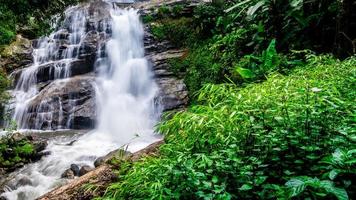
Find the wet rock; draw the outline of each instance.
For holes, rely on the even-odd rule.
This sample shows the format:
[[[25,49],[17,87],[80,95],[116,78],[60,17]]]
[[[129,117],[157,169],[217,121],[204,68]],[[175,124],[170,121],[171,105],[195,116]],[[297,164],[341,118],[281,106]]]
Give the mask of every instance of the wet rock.
[[[11,137],[15,142],[19,142],[20,141],[26,139],[26,138],[27,137],[22,134],[18,132],[14,133],[11,135]]]
[[[9,200],[3,196],[0,196],[0,200]],[[2,193],[1,190],[0,193]]]
[[[105,163],[104,157],[100,157],[96,159],[94,163],[95,168],[96,168]]]
[[[157,98],[156,97],[156,102],[162,106],[163,111],[167,111],[171,110],[180,109],[186,107],[188,103],[189,99],[187,87],[182,79],[177,78],[177,75],[171,72],[169,60],[183,57],[185,53],[185,49],[177,49],[168,41],[158,41],[154,38],[150,32],[150,27],[146,25],[145,30],[144,42],[146,51],[146,56],[152,64],[153,70],[155,76],[156,82],[159,88],[159,94]]]
[[[4,168],[0,168],[0,177],[2,177],[6,172]]]
[[[71,146],[76,142],[78,141],[76,140],[74,140],[65,145],[67,146]]]
[[[64,29],[64,30],[57,33],[54,37],[54,39],[59,39],[63,40],[64,39],[68,39],[69,35],[68,31]]]
[[[78,58],[87,60],[89,64],[93,65],[95,61],[99,43],[102,42],[101,40],[105,39],[101,37],[99,32],[98,32],[94,30],[89,32],[85,35],[85,36],[81,45],[79,49],[79,54]]]
[[[76,178],[75,177],[75,176],[74,172],[70,169],[65,170],[62,174],[61,177],[61,178],[72,179]]]
[[[35,140],[37,141],[33,141],[32,143],[35,147],[35,151],[37,152],[41,152],[41,151],[45,150],[46,147],[48,143],[46,142],[48,141],[42,140]]]
[[[23,167],[25,164],[21,162],[16,164],[14,164],[16,165],[12,167],[15,168],[15,169]]]
[[[39,86],[40,90],[48,86],[48,82],[52,81],[56,79],[63,78],[68,76],[71,77],[86,74],[94,71],[95,55],[91,54],[82,54],[80,59],[73,60],[69,63],[59,60],[60,61],[55,61],[48,63],[39,66],[36,72],[36,84],[43,84],[43,86]],[[13,80],[12,86],[16,86],[20,80],[23,69],[20,69],[13,72],[10,76]]]
[[[82,176],[93,170],[94,169],[89,166],[85,165],[81,167],[79,172],[79,176]]]
[[[47,156],[51,154],[51,152],[49,151],[43,151],[38,153],[38,157],[41,157],[42,159],[43,156]]]
[[[188,92],[186,86],[182,80],[172,77],[168,78],[161,78],[157,79],[157,83],[159,86],[160,90],[160,94],[158,98],[157,99],[163,107],[163,110],[166,111],[185,107],[188,103],[189,98],[188,97]]]
[[[30,185],[32,185],[32,181],[27,177],[23,177],[19,179],[16,184],[16,188],[23,186]]]
[[[17,199],[20,200],[27,200],[28,199],[26,193],[22,191],[17,194]]]
[[[70,169],[74,174],[75,176],[79,176],[80,170],[79,166],[75,164],[71,164]]]
[[[94,86],[93,88],[94,77],[89,75],[84,76],[78,76],[65,80],[57,80],[51,83],[46,87],[34,98],[30,101],[28,112],[26,116],[28,120],[27,122],[28,128],[40,127],[43,129],[48,129],[61,127],[65,127],[69,124],[71,129],[89,129],[94,127],[96,116],[95,96]],[[45,115],[49,117],[50,120],[44,120],[40,123],[35,120]]]

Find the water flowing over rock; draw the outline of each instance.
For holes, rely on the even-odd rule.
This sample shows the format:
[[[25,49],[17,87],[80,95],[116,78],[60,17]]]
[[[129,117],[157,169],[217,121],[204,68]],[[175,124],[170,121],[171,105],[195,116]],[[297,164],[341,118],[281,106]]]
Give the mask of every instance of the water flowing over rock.
[[[94,123],[95,115],[91,110],[95,110],[95,103],[87,103],[89,98],[94,102],[94,89],[83,88],[89,92],[78,91],[79,82],[84,83],[74,76],[91,73],[95,70],[95,64],[98,47],[107,40],[111,32],[109,26],[110,15],[102,10],[108,9],[108,4],[98,1],[101,3],[85,4],[69,8],[65,13],[65,18],[61,26],[58,27],[56,31],[47,37],[41,38],[33,42],[33,63],[29,66],[15,71],[12,75],[14,79],[14,88],[12,93],[15,98],[13,103],[8,109],[13,111],[13,119],[16,120],[21,129],[45,129],[49,130],[54,129],[79,128],[92,128]],[[54,86],[65,90],[60,94],[58,90],[53,90]]]
[[[81,76],[77,76],[67,80],[58,79],[50,83],[33,98],[28,102],[27,116],[30,116],[27,120],[29,128],[34,128],[46,129],[50,127],[77,128],[84,128],[93,127],[96,119],[95,101],[94,94],[94,88],[93,83],[95,78],[92,76],[85,75]]]

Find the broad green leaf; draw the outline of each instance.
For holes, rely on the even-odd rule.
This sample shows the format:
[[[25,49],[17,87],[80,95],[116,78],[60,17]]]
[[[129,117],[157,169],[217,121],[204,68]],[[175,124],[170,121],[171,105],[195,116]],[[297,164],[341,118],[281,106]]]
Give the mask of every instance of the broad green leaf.
[[[290,197],[294,197],[298,195],[304,191],[306,187],[305,183],[306,182],[299,178],[294,178],[290,180],[285,184],[289,189],[290,187],[291,191]]]
[[[247,191],[252,189],[253,188],[252,185],[248,184],[244,184],[238,189],[242,191]]]
[[[320,182],[320,187],[326,190],[327,192],[331,193],[336,196],[338,200],[349,200],[348,195],[345,189],[336,187],[334,186],[333,182],[324,180]]]
[[[332,180],[334,180],[338,174],[340,172],[338,170],[334,169],[333,170],[329,172],[329,178]]]
[[[255,77],[254,73],[250,70],[245,68],[239,67],[238,67],[235,69],[236,71],[241,77],[245,79],[249,79]]]
[[[253,16],[258,9],[262,6],[263,6],[265,2],[262,0],[258,2],[253,6],[252,6],[248,9],[247,14],[249,17],[253,17]]]
[[[226,14],[227,13],[243,5],[252,1],[253,0],[246,0],[244,1],[243,1],[239,3],[236,4],[228,9],[225,10]]]

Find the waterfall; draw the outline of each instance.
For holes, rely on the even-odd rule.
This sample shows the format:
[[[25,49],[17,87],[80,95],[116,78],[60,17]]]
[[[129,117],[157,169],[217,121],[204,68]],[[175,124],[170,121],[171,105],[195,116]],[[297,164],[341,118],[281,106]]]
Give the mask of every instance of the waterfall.
[[[64,128],[69,128],[67,125],[68,123],[63,116],[54,116],[57,113],[53,111],[58,108],[52,105],[62,105],[61,99],[58,99],[56,103],[49,104],[48,102],[43,101],[35,108],[31,107],[30,103],[36,96],[39,92],[38,88],[39,78],[49,80],[64,79],[71,76],[70,64],[79,59],[79,53],[84,34],[85,36],[87,9],[78,9],[78,7],[71,7],[65,11],[65,23],[68,27],[64,26],[60,27],[54,32],[47,37],[40,38],[34,45],[34,49],[32,54],[34,63],[30,66],[20,71],[16,71],[20,74],[15,87],[11,92],[12,96],[14,97],[14,101],[7,110],[13,110],[13,120],[17,122],[18,127],[21,129],[36,129],[41,130],[46,129],[48,130]],[[58,123],[54,124],[53,119],[55,117],[63,119]],[[59,115],[63,114],[63,110],[59,110]],[[30,120],[36,121],[30,125]],[[43,75],[40,74],[44,71]]]
[[[154,102],[154,98],[157,94],[158,89],[154,81],[150,66],[144,56],[143,37],[144,32],[137,11],[132,9],[121,9],[111,5],[110,15],[112,19],[107,23],[111,27],[112,33],[108,40],[101,44],[106,49],[98,48],[96,64],[97,77],[95,82],[98,116],[98,124],[95,130],[80,136],[66,137],[60,137],[50,141],[47,149],[51,154],[42,158],[39,162],[27,165],[8,184],[7,191],[2,195],[10,200],[21,199],[31,200],[36,198],[57,186],[67,181],[60,178],[62,173],[73,164],[80,166],[87,165],[92,166],[95,160],[111,151],[126,145],[129,151],[134,152],[161,138],[154,134],[153,128],[160,113]],[[79,33],[73,35],[72,53],[68,50],[67,54],[75,58],[76,45],[80,43],[81,21],[75,20],[73,27],[74,32]],[[53,47],[41,47],[37,51],[44,51],[49,55],[38,58],[42,64],[46,60],[51,60],[50,50],[54,52]],[[17,90],[29,96],[36,94],[36,89],[27,86]],[[40,64],[36,63],[24,72],[29,74]],[[18,113],[24,112],[26,106],[17,108]],[[86,12],[81,12],[78,17],[85,16]],[[26,184],[18,185],[25,178]],[[31,95],[27,94],[32,89]],[[25,118],[19,114],[19,118]]]

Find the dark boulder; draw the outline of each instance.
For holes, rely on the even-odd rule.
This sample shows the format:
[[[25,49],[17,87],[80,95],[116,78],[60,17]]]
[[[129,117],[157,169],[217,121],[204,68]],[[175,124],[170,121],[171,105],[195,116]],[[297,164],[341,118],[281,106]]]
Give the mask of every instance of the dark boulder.
[[[79,176],[82,176],[93,170],[94,169],[89,166],[85,165],[81,167],[79,172]]]
[[[75,176],[74,172],[70,169],[65,170],[62,174],[61,177],[61,178],[72,179],[76,178],[75,177]]]
[[[78,165],[74,164],[71,164],[70,169],[71,170],[72,170],[75,176],[79,176],[80,169]]]

